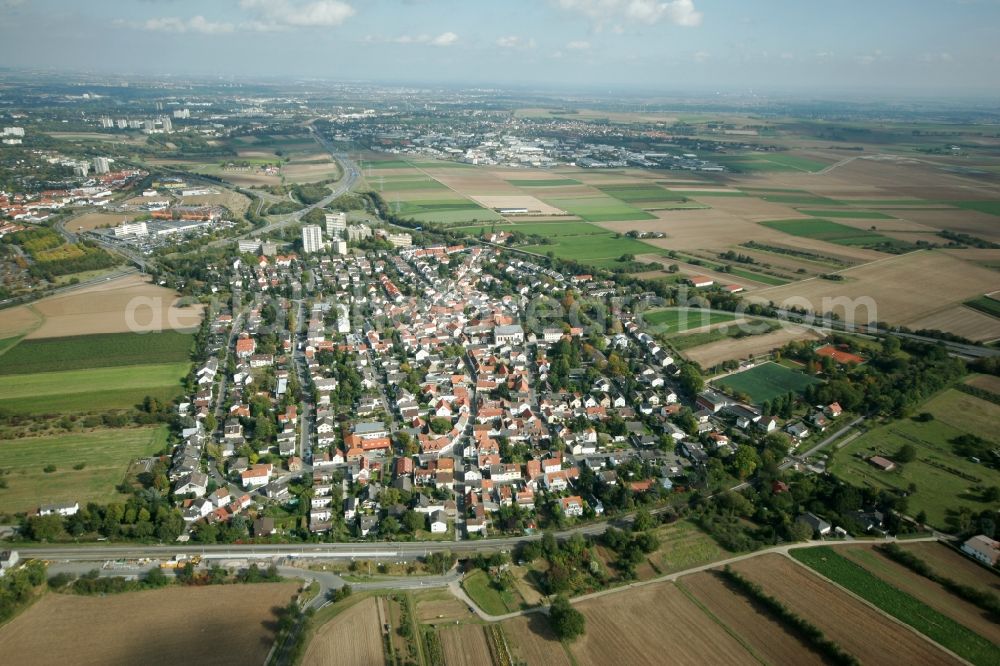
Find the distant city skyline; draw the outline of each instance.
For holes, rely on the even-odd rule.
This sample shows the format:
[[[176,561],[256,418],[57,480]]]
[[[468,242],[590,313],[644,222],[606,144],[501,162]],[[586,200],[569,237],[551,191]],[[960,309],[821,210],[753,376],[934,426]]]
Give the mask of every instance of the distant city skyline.
[[[892,0],[822,3],[787,0],[508,0],[504,2],[471,2],[459,0],[191,0],[94,1],[79,4],[58,0],[0,0],[0,61],[6,66],[160,75],[318,78],[380,82],[543,86],[657,90],[868,91],[874,93],[973,94],[996,95],[1000,85],[1000,4],[997,0],[939,0],[930,4]]]

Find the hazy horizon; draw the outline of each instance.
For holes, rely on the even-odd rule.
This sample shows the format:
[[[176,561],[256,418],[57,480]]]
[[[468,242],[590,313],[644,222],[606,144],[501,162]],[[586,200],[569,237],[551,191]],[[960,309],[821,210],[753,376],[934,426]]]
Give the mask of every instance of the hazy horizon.
[[[993,0],[948,0],[919,6],[897,0],[866,4],[851,0],[836,5],[767,0],[733,6],[718,0],[513,0],[503,3],[463,3],[456,0],[221,0],[209,3],[184,0],[101,1],[70,7],[58,0],[0,0],[0,57],[8,68],[84,71],[123,75],[315,79],[395,84],[600,90],[795,93],[851,93],[867,96],[995,96],[1000,88],[1000,55],[993,46],[1000,35],[1000,3]]]

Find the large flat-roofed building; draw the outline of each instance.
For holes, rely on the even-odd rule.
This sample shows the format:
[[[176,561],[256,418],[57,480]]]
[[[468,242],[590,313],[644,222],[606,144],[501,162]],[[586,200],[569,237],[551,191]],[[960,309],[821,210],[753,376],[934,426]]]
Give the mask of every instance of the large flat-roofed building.
[[[497,326],[494,330],[494,339],[496,344],[520,344],[524,342],[524,333],[523,328],[519,325],[507,325]]]
[[[305,225],[302,228],[303,252],[308,253],[313,253],[321,251],[323,247],[322,229],[317,225]]]

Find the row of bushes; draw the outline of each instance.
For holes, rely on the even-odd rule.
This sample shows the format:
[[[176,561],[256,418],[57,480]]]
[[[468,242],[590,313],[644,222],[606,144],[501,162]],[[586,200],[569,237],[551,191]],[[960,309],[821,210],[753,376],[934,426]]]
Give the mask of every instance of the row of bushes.
[[[860,661],[833,641],[826,637],[822,630],[784,605],[779,599],[768,594],[757,584],[747,579],[727,565],[722,572],[725,579],[742,592],[760,604],[808,642],[814,649],[834,663],[852,666],[860,666]]]
[[[926,562],[916,555],[903,549],[895,543],[887,543],[876,547],[880,552],[894,561],[942,586],[957,596],[981,608],[989,613],[993,622],[1000,622],[1000,597],[988,591],[962,584],[950,578],[937,574]]]

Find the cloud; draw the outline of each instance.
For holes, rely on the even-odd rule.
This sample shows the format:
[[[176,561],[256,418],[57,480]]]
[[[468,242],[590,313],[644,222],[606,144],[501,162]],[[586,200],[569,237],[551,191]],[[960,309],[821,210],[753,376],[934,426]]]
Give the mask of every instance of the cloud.
[[[534,39],[525,40],[517,36],[512,35],[508,36],[502,36],[497,39],[495,43],[498,47],[510,49],[530,49],[535,48],[536,45]]]
[[[427,34],[409,35],[402,35],[390,38],[380,37],[370,35],[364,38],[364,43],[390,43],[408,45],[428,45],[442,47],[452,46],[459,41],[459,37],[456,33],[448,31],[436,36]]]
[[[651,25],[666,21],[680,26],[695,27],[701,24],[703,14],[695,8],[693,0],[551,0],[561,9],[582,14],[599,25],[617,21],[626,21]]]
[[[340,0],[316,0],[311,2],[297,3],[286,0],[240,0],[240,7],[253,13],[256,17],[245,25],[249,28],[257,30],[276,29],[295,27],[332,27],[339,26],[356,14],[356,10],[349,4]]]
[[[925,53],[920,56],[919,60],[924,63],[945,62],[952,62],[954,59],[950,53],[944,52],[939,53]]]
[[[182,19],[174,17],[152,18],[141,24],[143,29],[149,31],[183,33],[220,34],[232,33],[235,29],[232,23],[211,21],[200,15],[187,19]]]
[[[581,40],[576,41],[572,41],[566,44],[566,48],[572,50],[589,50],[591,46],[590,42]]]

